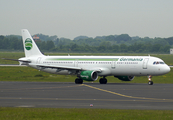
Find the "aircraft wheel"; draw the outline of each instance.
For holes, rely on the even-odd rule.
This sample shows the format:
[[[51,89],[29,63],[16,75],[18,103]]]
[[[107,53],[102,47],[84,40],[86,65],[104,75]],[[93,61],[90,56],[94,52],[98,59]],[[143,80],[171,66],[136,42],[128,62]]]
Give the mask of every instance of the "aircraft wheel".
[[[107,79],[105,78],[100,78],[100,81],[99,79],[100,84],[107,84]]]
[[[79,78],[76,78],[75,81],[76,84],[83,84],[83,80]]]
[[[153,85],[153,81],[149,81],[148,83],[149,85]]]

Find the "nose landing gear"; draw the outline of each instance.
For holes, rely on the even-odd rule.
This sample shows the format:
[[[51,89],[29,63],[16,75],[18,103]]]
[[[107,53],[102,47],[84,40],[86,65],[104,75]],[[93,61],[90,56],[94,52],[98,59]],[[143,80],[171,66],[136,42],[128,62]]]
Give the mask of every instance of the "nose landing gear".
[[[151,80],[152,76],[150,76],[152,75],[148,76],[148,81],[149,79],[148,85],[153,85],[153,81]]]

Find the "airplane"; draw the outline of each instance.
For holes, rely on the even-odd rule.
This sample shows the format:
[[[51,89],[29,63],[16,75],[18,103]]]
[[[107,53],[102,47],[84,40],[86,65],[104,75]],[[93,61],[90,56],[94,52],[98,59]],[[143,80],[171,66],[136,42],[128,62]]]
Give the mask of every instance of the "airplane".
[[[166,64],[160,58],[148,56],[68,56],[46,56],[42,54],[27,29],[22,29],[21,31],[22,35],[25,57],[21,58],[18,59],[20,65],[26,65],[33,68],[46,72],[55,74],[68,75],[75,75],[78,77],[74,80],[76,84],[83,84],[83,80],[88,81],[94,81],[98,79],[98,76],[103,77],[99,79],[100,84],[106,84],[107,82],[106,76],[113,76],[123,81],[129,81],[133,80],[135,76],[148,76],[148,80],[149,80],[148,84],[153,86],[153,81],[151,80],[152,76],[156,76],[166,74],[170,71],[170,67]]]

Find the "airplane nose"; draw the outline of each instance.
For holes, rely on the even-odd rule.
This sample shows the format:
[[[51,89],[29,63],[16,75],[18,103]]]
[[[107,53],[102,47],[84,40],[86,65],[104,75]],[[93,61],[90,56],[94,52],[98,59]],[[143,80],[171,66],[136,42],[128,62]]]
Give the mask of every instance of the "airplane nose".
[[[166,72],[164,73],[169,73],[171,69],[170,68],[169,66],[166,66],[164,70]]]
[[[158,69],[161,73],[161,74],[165,74],[169,73],[171,69],[170,68],[168,65],[165,65],[165,66]]]

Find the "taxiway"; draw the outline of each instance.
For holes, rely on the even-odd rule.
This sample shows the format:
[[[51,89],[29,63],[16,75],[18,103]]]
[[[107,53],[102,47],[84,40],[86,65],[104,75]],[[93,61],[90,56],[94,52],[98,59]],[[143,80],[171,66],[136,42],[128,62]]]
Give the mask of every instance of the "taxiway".
[[[104,85],[97,83],[89,83],[79,84],[69,83],[47,82],[0,82],[0,107],[31,107],[64,108],[96,108],[119,109],[138,109],[169,110],[173,110],[173,84],[158,84],[150,85],[146,84],[130,83],[109,83]]]

